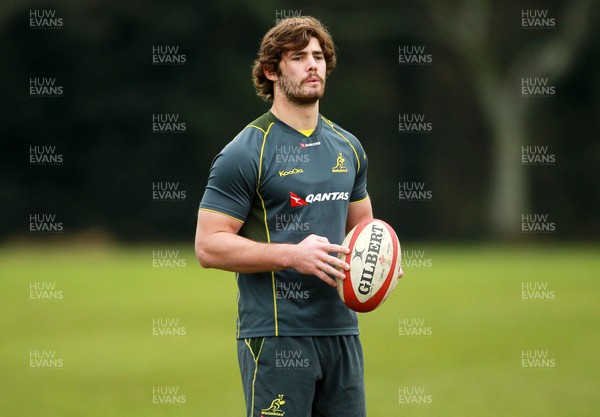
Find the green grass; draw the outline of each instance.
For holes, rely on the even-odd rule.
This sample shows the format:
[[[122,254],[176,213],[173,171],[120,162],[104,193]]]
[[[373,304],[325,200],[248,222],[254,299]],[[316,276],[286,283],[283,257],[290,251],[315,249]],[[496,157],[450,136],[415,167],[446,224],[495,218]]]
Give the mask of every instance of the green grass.
[[[244,416],[244,408],[234,340],[236,286],[232,274],[199,268],[191,251],[180,251],[179,258],[186,260],[187,267],[159,269],[152,267],[152,250],[180,248],[168,246],[92,249],[4,248],[0,256],[1,378],[0,416],[96,417],[127,416]],[[571,245],[503,247],[404,244],[405,250],[422,250],[432,266],[408,268],[391,298],[379,310],[359,316],[366,363],[367,403],[370,417],[407,416],[597,416],[600,337],[600,247]],[[187,399],[186,406],[152,405],[152,386],[176,386]],[[152,318],[175,318],[187,329],[185,337],[152,337]],[[29,350],[54,350],[64,363],[61,369],[30,369]],[[554,301],[522,301],[520,288],[523,282],[543,282],[557,295]],[[521,367],[522,350],[546,350],[556,364],[555,368],[526,370]],[[30,301],[29,282],[52,282],[65,298],[59,301]],[[431,336],[399,336],[399,319],[418,318],[431,328]],[[399,387],[423,387],[432,404],[399,404]]]

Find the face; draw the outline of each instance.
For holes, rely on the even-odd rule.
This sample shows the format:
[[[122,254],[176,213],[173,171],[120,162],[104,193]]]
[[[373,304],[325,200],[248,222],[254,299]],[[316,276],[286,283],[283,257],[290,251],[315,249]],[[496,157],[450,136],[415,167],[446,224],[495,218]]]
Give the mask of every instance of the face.
[[[323,96],[325,87],[326,65],[323,53],[318,40],[313,37],[304,49],[295,51],[288,51],[284,53],[280,62],[278,74],[270,74],[275,78],[271,78],[275,83],[275,87],[292,103],[300,106],[313,104]]]

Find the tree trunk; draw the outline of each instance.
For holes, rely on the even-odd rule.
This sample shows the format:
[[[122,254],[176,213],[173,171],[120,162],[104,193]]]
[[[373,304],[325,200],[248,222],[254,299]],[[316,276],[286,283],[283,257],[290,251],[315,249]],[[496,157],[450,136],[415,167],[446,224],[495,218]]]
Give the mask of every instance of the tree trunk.
[[[522,165],[521,152],[521,147],[525,145],[526,126],[523,106],[519,106],[515,99],[515,95],[509,91],[498,92],[495,109],[491,113],[490,126],[493,131],[493,140],[491,176],[490,223],[494,235],[501,238],[508,239],[517,237],[520,232],[521,215],[526,212],[529,205],[529,194],[526,171],[526,166]],[[520,97],[516,100],[527,100]]]

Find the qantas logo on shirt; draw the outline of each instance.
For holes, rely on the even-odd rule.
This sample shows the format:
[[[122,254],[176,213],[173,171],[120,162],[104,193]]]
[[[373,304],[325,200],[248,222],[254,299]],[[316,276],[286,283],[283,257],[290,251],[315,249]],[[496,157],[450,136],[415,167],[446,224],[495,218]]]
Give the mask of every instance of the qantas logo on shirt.
[[[308,205],[314,202],[331,201],[345,201],[349,200],[349,192],[339,192],[319,193],[311,194],[307,195],[304,199],[292,192],[290,192],[290,203],[291,207],[295,207],[304,206]]]
[[[294,207],[305,206],[309,204],[303,199],[294,193],[292,192],[290,192],[290,201],[291,207]]]

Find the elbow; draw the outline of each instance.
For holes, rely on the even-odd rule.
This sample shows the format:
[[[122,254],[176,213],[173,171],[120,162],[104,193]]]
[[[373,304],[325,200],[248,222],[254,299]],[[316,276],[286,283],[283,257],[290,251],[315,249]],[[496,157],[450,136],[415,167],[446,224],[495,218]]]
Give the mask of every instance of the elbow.
[[[211,258],[207,250],[205,242],[200,241],[196,241],[195,248],[196,257],[198,261],[202,268],[213,268],[213,263],[211,262]]]

